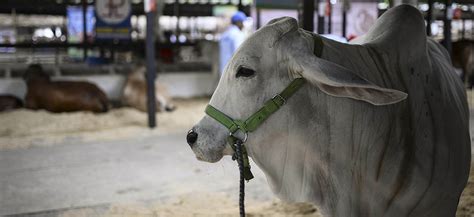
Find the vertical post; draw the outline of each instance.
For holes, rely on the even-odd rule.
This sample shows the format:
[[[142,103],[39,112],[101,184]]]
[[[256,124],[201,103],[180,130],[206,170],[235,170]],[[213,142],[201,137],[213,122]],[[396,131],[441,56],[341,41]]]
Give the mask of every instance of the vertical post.
[[[242,11],[243,13],[244,10],[242,2],[242,0],[239,0],[238,3],[238,11]]]
[[[175,4],[173,6],[174,17],[175,15],[177,19],[176,27],[176,31],[175,33],[177,40],[178,40],[180,33],[179,21],[180,17],[179,8],[179,1],[177,0],[175,0]]]
[[[14,8],[12,8],[12,13],[13,23],[15,34],[16,36],[18,32],[18,23],[16,9]],[[16,52],[16,48],[14,53],[15,57],[15,62],[17,62],[19,60],[18,55],[19,55],[17,51]],[[15,42],[16,44],[16,39]]]
[[[350,0],[343,0],[342,13],[342,36],[345,38],[347,38],[347,11],[350,10],[351,4],[350,5]]]
[[[155,84],[156,75],[155,54],[155,36],[154,27],[156,15],[156,6],[147,8],[148,4],[145,3],[146,21],[146,70],[147,92],[147,101],[148,123],[149,127],[152,128],[156,127],[156,107]],[[146,0],[150,2],[148,3],[154,5],[154,0]]]
[[[343,9],[342,18],[342,37],[346,38],[347,32],[346,25],[347,27],[347,13],[345,9]]]
[[[328,34],[331,34],[332,32],[332,5],[330,1],[327,1],[328,7],[328,11],[329,9],[328,14]]]
[[[87,9],[88,3],[87,5],[87,0],[82,0],[83,12],[83,58],[85,62],[88,56],[88,48],[87,31]]]
[[[325,19],[324,15],[318,15],[318,34],[325,34]]]
[[[317,24],[317,33],[320,34],[324,34],[324,11],[321,15],[320,13],[321,11],[320,4],[320,0],[316,0],[316,4]]]
[[[256,26],[258,30],[261,26],[261,10],[260,8],[256,8]]]
[[[303,0],[303,29],[312,32],[314,31],[314,0]]]
[[[451,4],[452,6],[452,0],[445,0],[445,5],[444,24],[444,45],[450,55],[451,55],[452,48],[451,33],[451,23],[453,12],[452,14],[452,9]]]
[[[428,8],[426,20],[427,24],[426,28],[426,32],[427,36],[431,36],[432,34],[431,27],[432,19],[433,15],[432,14],[433,0],[428,0]]]
[[[465,31],[466,25],[465,24],[465,20],[466,19],[462,18],[462,35],[461,39],[463,39],[464,41],[465,37]]]

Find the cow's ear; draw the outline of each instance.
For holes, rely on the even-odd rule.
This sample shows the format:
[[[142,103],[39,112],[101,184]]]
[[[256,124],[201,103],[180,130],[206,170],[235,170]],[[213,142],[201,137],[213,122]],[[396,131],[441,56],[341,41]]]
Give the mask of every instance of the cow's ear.
[[[262,29],[264,30],[262,31],[267,31],[271,32],[270,38],[267,39],[271,42],[269,47],[273,47],[285,34],[298,30],[298,23],[295,18],[287,17],[281,17],[272,20],[267,23]]]
[[[317,86],[321,90],[327,94],[333,96],[350,98],[367,102],[374,105],[387,105],[399,102],[407,98],[407,94],[399,90],[383,88],[371,83],[354,73],[350,70],[339,65],[317,57],[313,55],[310,55],[305,57],[294,58],[292,62],[295,72],[299,74],[312,84]]]

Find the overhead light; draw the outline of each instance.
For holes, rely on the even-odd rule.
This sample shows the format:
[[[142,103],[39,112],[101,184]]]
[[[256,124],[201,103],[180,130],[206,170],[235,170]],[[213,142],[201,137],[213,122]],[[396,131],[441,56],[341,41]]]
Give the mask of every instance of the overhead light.
[[[383,2],[379,3],[378,2],[378,7],[380,10],[384,10],[388,8],[389,6],[387,3]]]
[[[170,42],[172,43],[176,43],[177,39],[178,38],[174,35],[171,35],[170,38]]]
[[[187,36],[181,35],[178,37],[178,41],[181,43],[182,43],[186,42],[187,38],[185,37]]]
[[[419,5],[419,9],[422,11],[428,11],[429,7],[429,5],[425,3]]]

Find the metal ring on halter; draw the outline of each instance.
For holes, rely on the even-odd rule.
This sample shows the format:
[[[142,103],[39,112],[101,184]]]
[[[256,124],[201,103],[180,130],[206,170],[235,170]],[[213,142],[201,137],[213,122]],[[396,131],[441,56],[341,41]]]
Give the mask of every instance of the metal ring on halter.
[[[247,141],[248,137],[248,132],[242,130],[243,133],[244,131],[244,139],[240,141],[242,141],[242,143],[245,143]],[[229,136],[233,136],[234,134],[231,132],[229,132]],[[240,139],[239,137],[238,139]],[[240,130],[240,127],[239,128]]]
[[[271,98],[274,99],[278,98],[284,103],[282,105],[286,103],[286,102],[285,98],[280,95],[281,94],[277,94]]]

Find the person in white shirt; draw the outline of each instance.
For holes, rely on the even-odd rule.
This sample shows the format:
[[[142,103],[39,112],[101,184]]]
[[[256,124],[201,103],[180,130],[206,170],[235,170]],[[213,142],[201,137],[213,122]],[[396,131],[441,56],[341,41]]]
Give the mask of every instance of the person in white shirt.
[[[231,17],[231,21],[232,25],[222,34],[219,42],[220,54],[220,59],[219,68],[221,77],[223,73],[226,65],[232,56],[245,39],[245,35],[242,30],[244,26],[243,23],[247,17],[242,11],[238,11]]]

